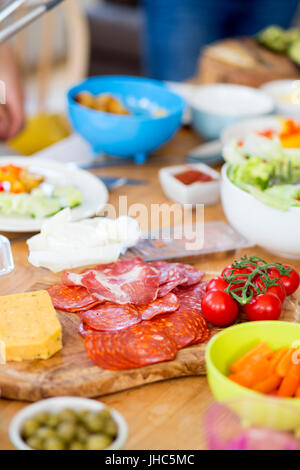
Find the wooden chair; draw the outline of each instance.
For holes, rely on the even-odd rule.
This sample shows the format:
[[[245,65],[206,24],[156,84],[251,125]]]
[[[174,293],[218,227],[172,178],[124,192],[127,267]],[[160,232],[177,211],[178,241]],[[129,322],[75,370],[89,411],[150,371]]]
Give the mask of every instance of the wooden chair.
[[[61,6],[47,14],[39,20],[39,28],[40,32],[38,37],[39,45],[38,58],[32,71],[32,67],[28,67],[28,43],[29,29],[24,30],[17,35],[14,41],[15,48],[21,64],[25,76],[30,76],[34,75],[37,94],[37,111],[41,112],[46,110],[46,100],[49,88],[57,66],[54,55],[54,45],[56,22],[59,14],[63,13],[63,17],[66,40],[67,44],[66,57],[62,65],[63,69],[64,83],[66,87],[77,81],[79,81],[87,75],[89,58],[89,34],[87,21],[79,0],[65,0]],[[30,6],[23,6],[15,13],[19,16],[24,16],[24,9],[28,9]]]

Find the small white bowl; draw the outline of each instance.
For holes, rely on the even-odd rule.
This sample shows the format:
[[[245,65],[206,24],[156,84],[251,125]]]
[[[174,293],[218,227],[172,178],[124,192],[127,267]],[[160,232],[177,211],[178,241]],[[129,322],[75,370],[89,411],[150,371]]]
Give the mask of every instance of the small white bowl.
[[[223,209],[228,220],[231,225],[235,229],[247,239],[254,244],[258,245],[270,252],[283,257],[294,259],[300,259],[300,242],[299,231],[300,207],[291,207],[286,211],[280,211],[261,202],[248,192],[244,191],[231,182],[227,175],[228,164],[225,164],[222,169],[221,194]]]
[[[287,79],[285,80],[277,80],[268,82],[262,85],[260,89],[269,95],[271,99],[273,99],[275,106],[275,111],[284,116],[298,118],[300,118],[300,103],[290,103],[284,101],[284,96],[294,92],[297,96],[300,96],[300,81],[296,79],[292,80]]]
[[[198,164],[185,164],[177,166],[171,166],[162,168],[159,172],[159,179],[164,192],[168,198],[183,205],[184,204],[189,204],[193,205],[200,204],[212,205],[218,202],[220,195],[220,174],[207,165],[200,163]],[[177,180],[173,175],[190,168],[196,169],[213,177],[213,180],[208,182],[196,182],[190,185],[186,185]]]
[[[55,413],[67,408],[77,411],[80,410],[87,410],[96,412],[108,406],[103,403],[95,400],[77,397],[59,397],[55,398],[51,398],[39,401],[26,407],[15,416],[11,422],[9,429],[9,436],[12,443],[17,450],[34,450],[26,444],[21,435],[21,433],[24,423],[30,418],[40,412],[51,412]],[[126,422],[120,413],[113,409],[109,408],[112,414],[112,416],[118,427],[118,432],[117,437],[106,450],[119,450],[125,445],[128,435],[128,428]]]
[[[206,85],[198,86],[190,103],[192,114],[192,124],[195,130],[202,136],[208,139],[215,139],[219,138],[221,131],[227,126],[239,120],[271,113],[275,107],[272,100],[267,94],[260,90],[250,87],[232,84],[212,84]]]

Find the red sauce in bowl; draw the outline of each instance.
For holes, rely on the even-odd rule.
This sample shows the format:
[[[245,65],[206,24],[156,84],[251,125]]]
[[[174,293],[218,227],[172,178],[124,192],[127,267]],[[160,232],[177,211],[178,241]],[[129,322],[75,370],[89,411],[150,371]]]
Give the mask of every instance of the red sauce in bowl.
[[[186,185],[188,185],[192,184],[196,182],[201,182],[203,183],[212,181],[214,178],[206,173],[200,171],[196,169],[191,168],[179,173],[173,175],[174,177],[182,183]]]

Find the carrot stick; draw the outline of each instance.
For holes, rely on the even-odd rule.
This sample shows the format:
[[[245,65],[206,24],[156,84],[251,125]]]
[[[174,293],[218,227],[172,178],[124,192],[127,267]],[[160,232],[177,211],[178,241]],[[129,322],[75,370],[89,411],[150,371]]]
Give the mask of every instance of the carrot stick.
[[[278,365],[276,369],[276,372],[279,376],[284,377],[286,376],[291,364],[292,356],[295,351],[295,349],[294,348],[290,348],[283,356]]]
[[[274,392],[278,387],[280,384],[282,380],[282,378],[275,373],[274,373],[268,377],[264,380],[254,385],[253,389],[258,392],[265,393],[265,394]]]
[[[276,370],[277,367],[283,356],[287,353],[288,349],[289,348],[283,347],[282,347],[275,352],[272,359],[270,361],[270,374],[273,374]]]
[[[240,376],[239,373],[233,373],[229,375],[228,378],[239,385],[246,387],[249,387],[248,382],[248,380],[244,377]]]
[[[242,369],[237,372],[230,375],[229,378],[237,383],[246,387],[251,387],[255,384],[260,382],[264,380],[268,377],[269,365],[269,361],[263,357],[258,360],[254,362],[254,361],[251,362]]]
[[[231,365],[230,368],[231,372],[235,373],[240,371],[250,363],[250,362],[259,360],[257,359],[260,358],[270,358],[273,356],[273,352],[266,342],[262,342],[260,343],[245,354]]]
[[[300,398],[300,385],[299,385],[296,391],[295,396],[296,398]]]
[[[292,397],[295,395],[298,388],[300,384],[300,364],[291,364],[286,375],[283,380],[278,391],[278,396],[283,397]]]

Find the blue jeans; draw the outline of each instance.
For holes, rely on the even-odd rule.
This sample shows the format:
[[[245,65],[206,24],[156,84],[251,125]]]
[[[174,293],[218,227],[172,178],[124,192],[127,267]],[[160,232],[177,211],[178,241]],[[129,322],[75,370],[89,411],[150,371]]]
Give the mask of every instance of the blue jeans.
[[[228,37],[247,35],[252,35],[268,25],[276,24],[285,28],[289,27],[296,10],[299,0],[164,0],[143,0],[145,16],[145,25],[143,29],[144,61],[145,74],[156,79],[181,81],[195,75],[197,67],[197,61],[202,47],[216,40]]]

